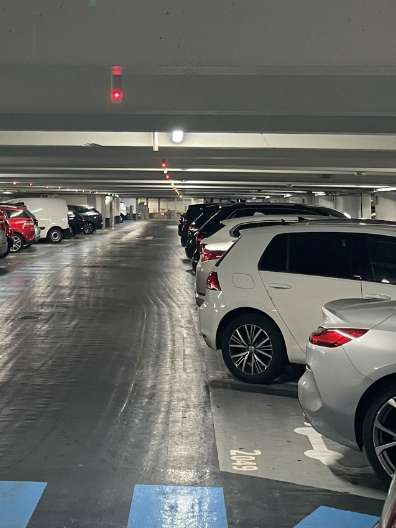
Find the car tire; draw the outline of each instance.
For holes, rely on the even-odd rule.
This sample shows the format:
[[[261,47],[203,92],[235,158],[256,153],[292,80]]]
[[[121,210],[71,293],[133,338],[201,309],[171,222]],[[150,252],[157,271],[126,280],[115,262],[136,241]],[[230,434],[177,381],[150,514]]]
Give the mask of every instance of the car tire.
[[[11,236],[12,244],[9,249],[11,253],[17,253],[23,249],[25,245],[25,241],[23,237],[23,236],[18,233],[15,233]]]
[[[395,383],[390,382],[381,386],[370,398],[370,403],[365,414],[363,422],[362,434],[363,446],[370,464],[381,479],[389,483],[396,467],[396,408],[393,406],[396,402],[396,388]],[[395,442],[395,446],[383,451],[379,456],[376,449],[383,445]],[[393,400],[393,405],[387,403]],[[390,431],[387,434],[386,430]]]
[[[83,230],[84,234],[89,235],[93,234],[95,230],[95,228],[92,222],[87,222],[86,220],[83,225]]]
[[[49,231],[47,235],[47,241],[53,244],[57,244],[61,242],[63,238],[63,234],[61,229],[57,227],[52,227]]]
[[[222,331],[221,338],[221,348],[224,362],[233,375],[244,382],[256,384],[268,384],[278,378],[288,364],[286,350],[282,334],[274,322],[263,314],[247,312],[239,315],[226,324]],[[248,334],[251,334],[250,342]]]

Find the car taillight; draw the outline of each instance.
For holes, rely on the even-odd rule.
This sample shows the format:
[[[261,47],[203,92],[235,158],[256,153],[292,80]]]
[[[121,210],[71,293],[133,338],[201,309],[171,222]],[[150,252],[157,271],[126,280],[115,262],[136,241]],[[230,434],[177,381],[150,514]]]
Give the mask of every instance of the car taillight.
[[[216,272],[211,272],[208,277],[207,282],[207,289],[212,290],[221,291],[221,287],[219,281],[218,276]]]
[[[368,330],[364,329],[353,329],[349,328],[331,329],[319,328],[317,331],[312,333],[309,339],[310,342],[315,345],[332,348],[338,347],[348,343],[351,341],[360,337],[367,333]]]
[[[219,251],[211,251],[205,248],[203,248],[203,250],[201,254],[201,261],[204,262],[221,258],[223,256],[224,252],[224,251],[217,250]]]

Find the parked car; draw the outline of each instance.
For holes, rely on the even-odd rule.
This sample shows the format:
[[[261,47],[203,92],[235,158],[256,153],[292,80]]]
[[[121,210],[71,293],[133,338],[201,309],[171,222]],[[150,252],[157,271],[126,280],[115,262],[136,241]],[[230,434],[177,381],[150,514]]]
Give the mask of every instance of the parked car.
[[[0,258],[4,258],[9,252],[10,244],[11,246],[10,237],[11,232],[9,225],[5,216],[0,209]]]
[[[350,447],[364,449],[371,464],[380,477],[389,479],[395,472],[396,464],[396,358],[395,351],[396,329],[396,301],[386,302],[373,299],[343,299],[325,304],[323,311],[323,319],[318,329],[310,336],[307,348],[306,371],[299,382],[299,397],[304,413],[313,426],[322,434]],[[393,270],[382,268],[381,274],[387,273],[385,279],[389,280],[391,272],[396,279],[396,262]],[[390,288],[395,289],[395,285],[385,282]]]
[[[202,240],[211,236],[224,227],[223,221],[230,218],[247,217],[260,213],[270,215],[290,215],[301,216],[308,215],[327,216],[337,218],[346,218],[344,214],[329,208],[290,203],[263,203],[257,202],[251,203],[248,202],[244,203],[238,203],[223,205],[204,223],[194,231],[191,230],[187,239],[185,250],[188,258],[192,258],[195,252],[199,251]]]
[[[212,203],[208,204],[200,204],[199,208],[195,208],[190,212],[188,209],[189,215],[187,217],[187,211],[184,218],[184,222],[181,231],[181,245],[185,247],[189,238],[191,234],[193,234],[218,210],[221,204],[217,203]]]
[[[15,253],[30,245],[36,241],[36,227],[37,221],[33,215],[23,206],[19,206],[6,204],[0,204],[0,209],[5,217],[6,217],[12,231],[11,238],[10,252]]]
[[[396,299],[396,225],[369,221],[322,220],[311,222],[262,227],[245,231],[231,248],[218,262],[215,270],[208,277],[205,299],[199,310],[200,330],[210,348],[222,350],[223,358],[228,368],[237,377],[250,383],[269,383],[281,374],[288,362],[305,364],[306,344],[313,327],[317,326],[321,318],[321,309],[324,304],[341,297],[354,298]]]
[[[69,209],[80,215],[84,219],[83,232],[86,234],[91,234],[95,232],[95,230],[103,228],[103,218],[100,212],[95,209],[94,207],[77,205],[68,205]]]
[[[187,230],[189,226],[201,213],[205,207],[206,204],[192,204],[188,206],[188,207],[185,213],[182,213],[179,218],[178,229],[178,234],[181,238],[183,230]]]
[[[73,235],[77,235],[82,233],[83,232],[84,224],[84,220],[82,216],[74,211],[75,210],[68,208],[68,220],[70,229]]]
[[[308,220],[318,218],[315,211],[314,215],[295,216],[294,214],[272,215],[267,215],[262,212],[256,213],[252,216],[246,217],[228,219],[221,222],[225,226],[211,236],[203,239],[200,243],[200,255],[197,257],[195,289],[196,304],[201,305],[205,298],[205,294],[207,281],[210,272],[214,270],[217,262],[230,248],[238,239],[241,233],[248,229],[260,227],[273,224],[278,224],[283,221],[292,222],[297,222],[303,219]],[[333,217],[325,216],[323,218],[331,219]],[[196,257],[193,257],[193,269],[194,263]]]
[[[374,528],[396,528],[396,474],[392,480],[388,493],[387,497],[384,504],[380,521],[376,524]]]
[[[68,220],[68,208],[65,200],[60,198],[38,197],[22,197],[24,198],[14,199],[7,202],[16,205],[25,206],[34,216],[37,219],[40,230],[40,238],[45,239],[49,242],[56,244],[61,242],[63,238],[70,235],[70,230]]]

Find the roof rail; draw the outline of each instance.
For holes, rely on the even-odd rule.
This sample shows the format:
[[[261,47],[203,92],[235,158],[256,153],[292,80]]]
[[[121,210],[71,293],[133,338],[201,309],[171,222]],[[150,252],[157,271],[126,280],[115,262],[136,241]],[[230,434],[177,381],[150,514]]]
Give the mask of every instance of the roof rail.
[[[396,227],[396,221],[377,220],[367,219],[355,219],[327,217],[317,218],[317,219],[300,216],[296,217],[290,216],[292,217],[285,217],[278,220],[261,220],[257,222],[242,222],[230,229],[230,235],[234,237],[239,237],[242,230],[281,225],[303,224],[308,225],[312,224],[317,225],[327,225],[331,224],[340,225],[364,225]]]

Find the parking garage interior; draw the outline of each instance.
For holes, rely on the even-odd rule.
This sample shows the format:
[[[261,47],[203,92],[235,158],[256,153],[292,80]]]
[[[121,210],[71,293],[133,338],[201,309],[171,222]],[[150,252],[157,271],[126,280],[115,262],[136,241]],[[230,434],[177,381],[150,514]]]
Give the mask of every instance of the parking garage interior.
[[[391,238],[396,224],[396,76],[394,19],[396,7],[384,0],[375,3],[273,0],[186,3],[176,0],[165,3],[92,0],[27,3],[0,0],[0,214],[0,229],[10,249],[0,262],[0,528],[283,528],[374,527],[379,520],[396,461],[391,451],[381,477],[360,438],[353,447],[335,441],[316,428],[299,394],[306,361],[285,361],[285,370],[268,383],[250,383],[233,374],[222,359],[220,323],[216,350],[212,350],[201,319],[211,300],[196,304],[196,264],[187,255],[179,236],[193,209],[237,207],[246,210],[299,207],[295,220],[303,231],[320,231],[326,220],[314,221],[306,211],[337,211],[343,218],[329,221],[334,230],[348,231]],[[63,204],[70,223],[72,206],[97,214],[101,222],[89,231],[64,229],[60,240],[51,240],[40,217],[41,205],[29,212],[37,216],[35,239],[15,247],[12,207],[29,211],[29,201]],[[232,225],[249,224],[220,255],[208,287],[220,303],[216,313],[226,305],[227,270],[237,247],[256,232],[259,245],[270,230],[291,236],[296,227],[282,213],[257,227],[250,225],[256,210]],[[349,337],[351,323],[342,323],[348,340],[371,334],[358,305],[337,314],[349,313],[360,334]],[[381,295],[393,279],[383,276],[381,294],[371,297],[391,319],[395,294]],[[386,380],[387,402],[396,402],[396,362],[389,354]],[[386,451],[396,447],[396,428],[391,421],[379,428],[387,437]],[[329,302],[351,297],[339,277]],[[292,309],[303,312],[316,295],[306,290]],[[371,410],[383,386],[379,384],[361,400]],[[252,274],[238,262],[231,284]],[[337,373],[329,371],[327,387],[337,387]],[[355,421],[365,423],[364,406],[360,402]],[[244,304],[248,303],[249,286],[241,286]],[[321,325],[321,304],[312,329]],[[361,292],[371,279],[361,275]],[[385,350],[386,337],[372,352]],[[379,459],[385,444],[376,447]]]

